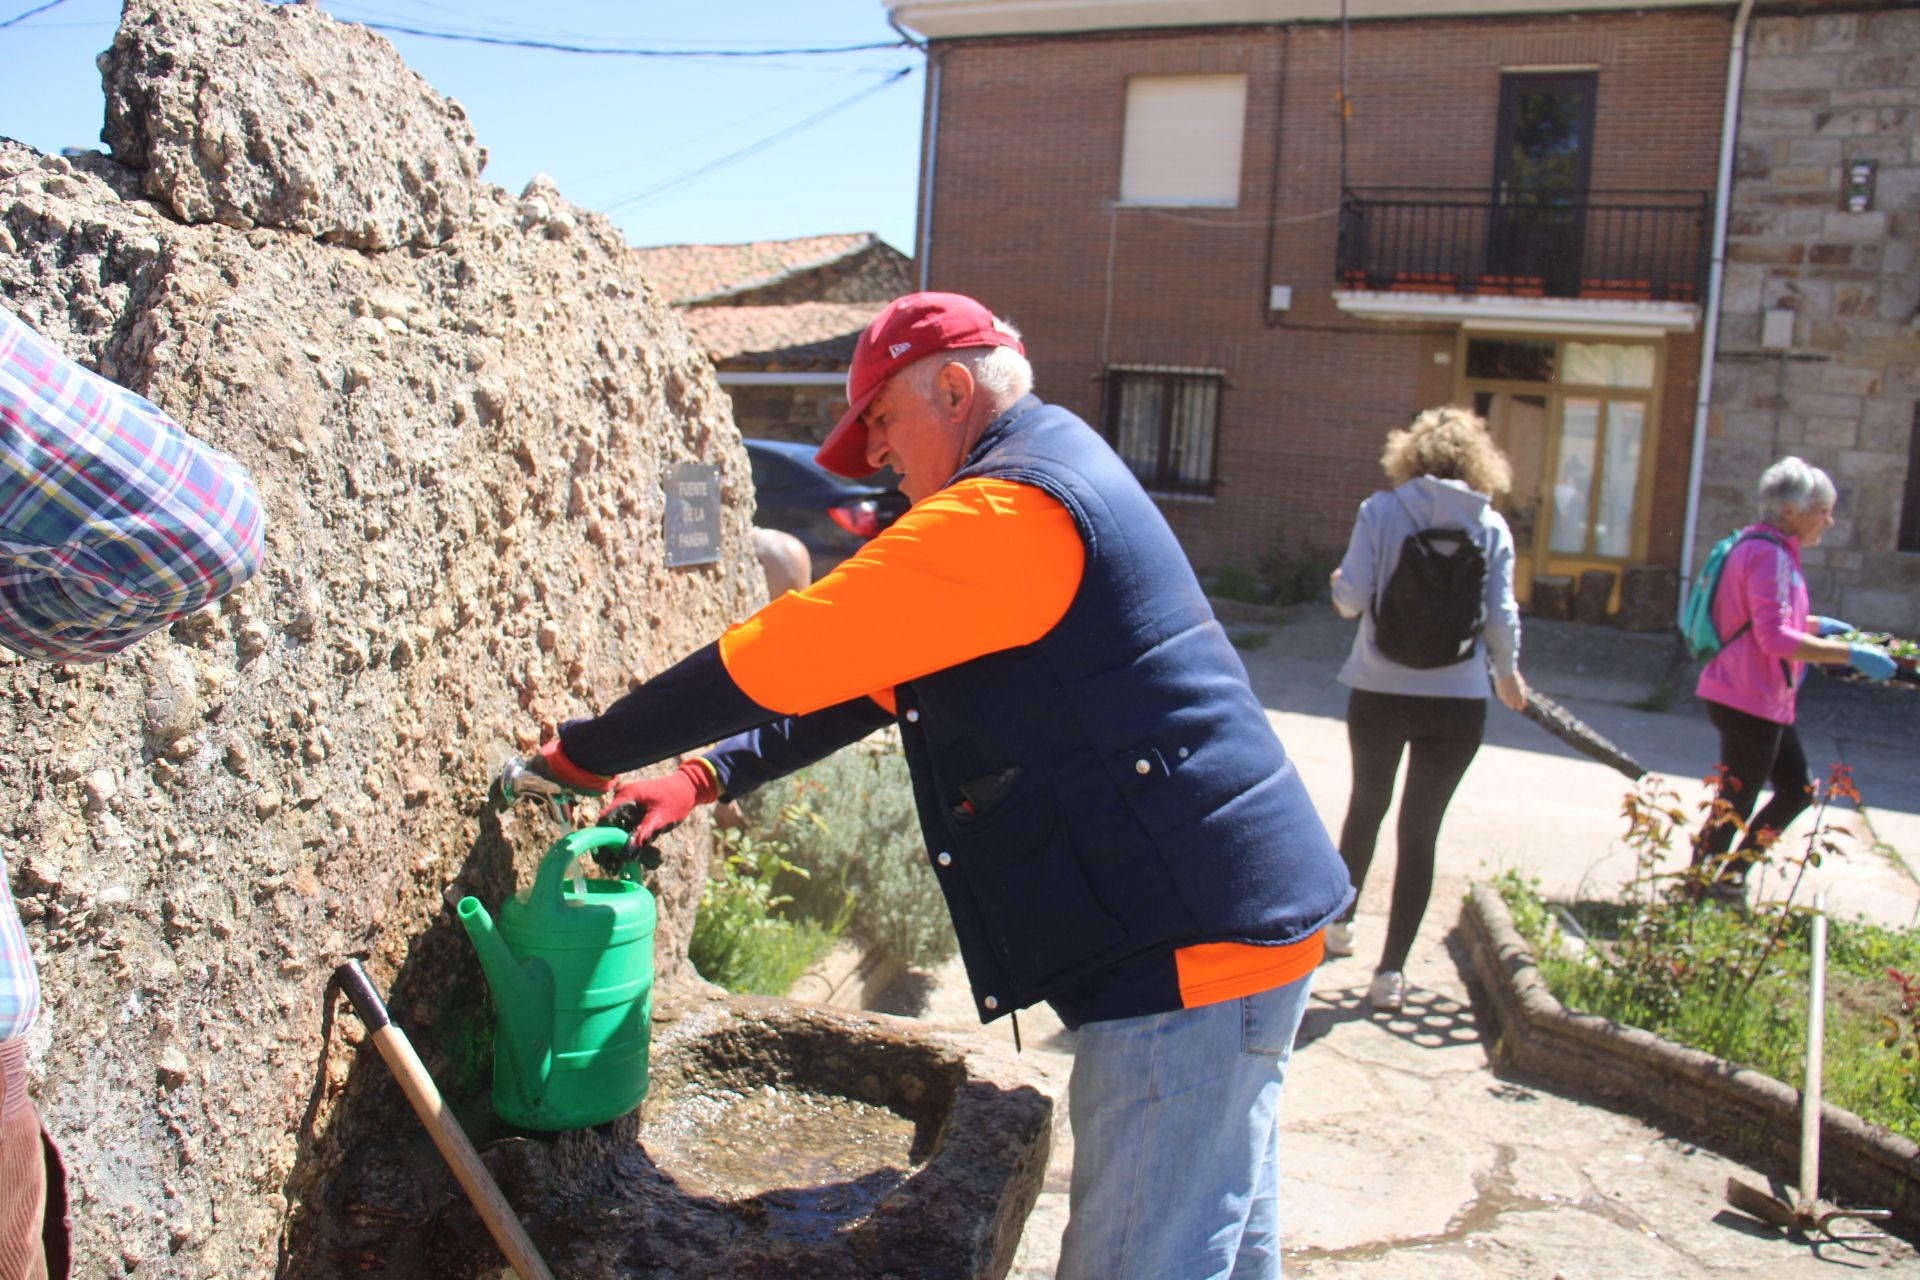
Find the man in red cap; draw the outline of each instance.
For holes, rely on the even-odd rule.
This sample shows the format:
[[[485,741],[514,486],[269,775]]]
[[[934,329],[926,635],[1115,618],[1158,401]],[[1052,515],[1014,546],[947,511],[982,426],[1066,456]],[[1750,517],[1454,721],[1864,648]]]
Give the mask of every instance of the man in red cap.
[[[1076,1034],[1069,1107],[1076,1149],[1069,1216],[1058,1275],[1069,1280],[1279,1277],[1277,1103],[1325,927],[1351,900],[1347,874],[1169,527],[1124,463],[1084,421],[1036,398],[1018,332],[969,297],[923,292],[889,303],[859,339],[849,378],[849,408],[817,454],[824,467],[854,477],[892,465],[913,508],[811,587],[786,594],[594,717],[565,723],[531,766],[570,788],[612,792],[602,819],[630,826],[641,844],[703,802],[745,793],[891,723],[899,727],[932,869],[945,894],[980,1017],[987,1022],[1045,999]],[[720,741],[665,776],[613,786],[613,775]]]

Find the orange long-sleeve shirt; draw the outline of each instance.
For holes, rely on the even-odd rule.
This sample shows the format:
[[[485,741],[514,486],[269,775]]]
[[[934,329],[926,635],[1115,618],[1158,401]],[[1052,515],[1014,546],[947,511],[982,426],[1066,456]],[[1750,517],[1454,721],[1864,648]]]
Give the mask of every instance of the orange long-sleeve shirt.
[[[1075,599],[1084,569],[1086,549],[1072,515],[1060,502],[1034,486],[983,477],[962,481],[925,499],[841,565],[804,590],[789,592],[723,634],[719,643],[722,662],[741,691],[762,707],[797,716],[867,695],[893,711],[893,686],[985,655],[1037,641],[1059,622]],[[1179,949],[1174,956],[1183,1006],[1194,1007],[1276,988],[1309,973],[1321,960],[1322,938],[1318,935],[1283,947],[1217,942]]]

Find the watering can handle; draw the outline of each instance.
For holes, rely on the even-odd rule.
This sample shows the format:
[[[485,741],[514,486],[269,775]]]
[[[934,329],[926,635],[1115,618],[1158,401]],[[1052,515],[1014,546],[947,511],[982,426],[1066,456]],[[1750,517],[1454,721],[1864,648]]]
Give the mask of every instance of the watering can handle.
[[[630,834],[621,828],[597,826],[573,831],[554,843],[542,858],[530,896],[530,901],[561,903],[568,873],[575,860],[597,849],[626,846]]]

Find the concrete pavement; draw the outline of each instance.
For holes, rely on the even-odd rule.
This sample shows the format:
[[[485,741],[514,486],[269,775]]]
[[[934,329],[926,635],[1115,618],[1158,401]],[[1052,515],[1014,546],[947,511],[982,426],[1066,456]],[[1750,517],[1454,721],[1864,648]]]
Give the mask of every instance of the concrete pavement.
[[[1755,1229],[1723,1205],[1725,1180],[1748,1169],[1605,1108],[1493,1075],[1450,935],[1467,881],[1511,866],[1539,879],[1549,895],[1609,896],[1634,871],[1618,810],[1629,781],[1496,705],[1490,711],[1488,739],[1450,809],[1442,835],[1432,903],[1408,969],[1413,998],[1400,1016],[1374,1015],[1363,999],[1384,927],[1395,853],[1390,812],[1358,914],[1359,955],[1323,966],[1287,1084],[1283,1169],[1289,1275],[1317,1280],[1443,1280],[1491,1277],[1827,1277],[1836,1266],[1891,1274],[1920,1272],[1913,1248],[1891,1241],[1862,1254],[1809,1248]],[[1853,849],[1816,873],[1832,911],[1907,926],[1920,914],[1920,887],[1906,868],[1920,865],[1920,693],[1825,682],[1802,694],[1802,736],[1816,771],[1834,760],[1852,766],[1867,809],[1834,818],[1854,831]],[[1670,778],[1691,812],[1717,746],[1668,637],[1529,621],[1521,661],[1528,679],[1649,767]],[[1282,610],[1223,610],[1258,692],[1330,829],[1338,830],[1349,794],[1343,688],[1333,680],[1354,628],[1319,606]],[[1013,1272],[1015,1280],[1051,1277],[1065,1214],[1072,1141],[1063,1114],[1046,1191],[1029,1222]],[[1026,1052],[1065,1089],[1073,1039],[1042,1007],[1020,1015]],[[936,975],[920,1016],[965,1026],[974,1019],[957,964]],[[982,1033],[1011,1038],[1005,1020]]]

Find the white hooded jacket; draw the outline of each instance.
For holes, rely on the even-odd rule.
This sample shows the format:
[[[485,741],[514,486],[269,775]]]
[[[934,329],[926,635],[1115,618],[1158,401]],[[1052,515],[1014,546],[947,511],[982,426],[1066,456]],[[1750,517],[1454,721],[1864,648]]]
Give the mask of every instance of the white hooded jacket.
[[[1511,676],[1516,669],[1520,642],[1519,614],[1513,587],[1515,548],[1509,527],[1485,495],[1468,488],[1464,482],[1421,476],[1390,491],[1376,492],[1362,503],[1333,593],[1333,604],[1343,616],[1363,619],[1338,680],[1350,687],[1374,692],[1431,697],[1488,698],[1493,691],[1485,666],[1490,657],[1496,676]],[[1422,670],[1398,664],[1381,655],[1374,640],[1372,604],[1397,564],[1404,540],[1412,533],[1437,526],[1476,532],[1488,564],[1484,629],[1469,658],[1444,667]]]

